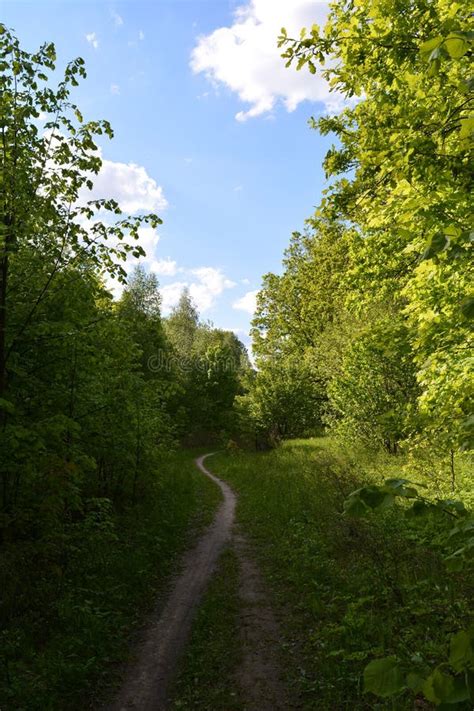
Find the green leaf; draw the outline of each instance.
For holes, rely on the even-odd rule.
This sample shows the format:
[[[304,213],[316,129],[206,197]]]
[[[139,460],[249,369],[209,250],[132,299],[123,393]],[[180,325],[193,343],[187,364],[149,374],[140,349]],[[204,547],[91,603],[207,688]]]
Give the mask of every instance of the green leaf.
[[[381,504],[383,500],[385,495],[376,485],[364,487],[359,490],[359,497],[363,500],[365,504],[371,508],[375,508]]]
[[[438,704],[446,701],[450,695],[454,690],[454,681],[452,676],[444,673],[438,668],[428,677],[423,686],[423,693],[428,700]]]
[[[374,660],[367,665],[364,671],[364,691],[373,693],[382,697],[388,697],[398,693],[405,688],[403,675],[398,662],[395,657],[388,657],[382,659]]]
[[[451,58],[456,59],[460,59],[468,51],[469,45],[467,39],[465,35],[453,33],[448,36],[444,42],[444,44]]]
[[[433,258],[437,254],[445,249],[449,242],[448,237],[442,232],[437,232],[431,237],[423,254],[421,258],[421,261]]]
[[[474,665],[474,655],[473,640],[472,636],[469,632],[462,630],[451,637],[450,644],[450,650],[449,663],[455,671],[461,671]]]
[[[471,134],[474,133],[474,117],[466,117],[461,119],[460,124],[460,139],[470,138]]]
[[[431,61],[430,66],[428,72],[427,71],[428,76],[432,77],[437,75],[439,71],[441,66],[441,62],[439,56],[435,56],[437,57],[430,57]]]
[[[401,496],[407,498],[415,498],[418,494],[417,490],[413,487],[404,485],[412,483],[405,479],[389,479],[385,481],[385,488],[392,490],[395,495]]]
[[[447,704],[457,704],[471,699],[470,691],[467,685],[466,680],[464,675],[461,676],[458,676],[453,679],[453,686],[452,690],[449,694],[445,700]]]
[[[431,54],[433,50],[440,46],[443,40],[443,36],[438,36],[426,41],[420,45],[420,52],[424,55]]]
[[[428,513],[432,512],[434,507],[428,503],[422,500],[416,500],[413,504],[411,508],[406,511],[406,515],[415,517],[427,515]]]
[[[307,57],[303,55],[298,61],[296,68],[298,72],[299,71],[300,71],[303,66],[308,60],[308,58]]]
[[[363,516],[369,512],[370,508],[362,501],[358,495],[352,494],[344,503],[344,513],[354,517],[358,517]]]

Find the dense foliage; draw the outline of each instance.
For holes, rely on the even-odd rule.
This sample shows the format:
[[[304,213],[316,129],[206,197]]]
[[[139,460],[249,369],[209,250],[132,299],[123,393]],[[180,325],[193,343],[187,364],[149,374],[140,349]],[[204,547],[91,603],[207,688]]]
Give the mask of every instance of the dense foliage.
[[[116,200],[87,198],[101,166],[99,142],[113,134],[107,121],[86,121],[72,99],[73,88],[86,76],[83,59],[71,61],[56,87],[55,48],[48,43],[32,54],[24,51],[13,34],[0,24],[0,531],[2,704],[14,708],[82,708],[81,688],[98,680],[139,615],[130,603],[145,604],[171,564],[200,508],[209,514],[217,500],[170,451],[178,445],[226,440],[237,431],[259,449],[286,439],[325,430],[352,447],[348,455],[323,443],[283,448],[256,461],[237,456],[220,461],[242,497],[242,521],[266,548],[269,568],[299,607],[299,637],[325,673],[300,680],[304,691],[328,707],[373,708],[376,696],[407,709],[416,697],[440,706],[466,708],[473,699],[474,639],[466,600],[472,586],[473,502],[467,471],[473,446],[472,293],[472,81],[468,74],[473,38],[465,5],[445,0],[344,0],[332,3],[325,29],[314,26],[294,40],[283,29],[279,42],[288,65],[324,74],[345,105],[341,113],[310,120],[312,127],[335,138],[323,164],[329,186],[302,234],[294,232],[280,275],[265,275],[253,326],[256,373],[236,335],[202,322],[187,290],[168,318],[163,317],[157,278],[139,266],[127,277],[125,261],[143,256],[139,229],[161,224],[158,215],[124,215]],[[111,278],[121,283],[121,296],[115,300],[107,287]],[[367,456],[382,464],[379,472],[363,464]]]
[[[313,72],[326,63],[323,74],[347,104],[340,114],[311,120],[311,126],[337,139],[323,163],[329,186],[304,235],[295,234],[286,256],[282,276],[266,275],[254,324],[254,345],[262,383],[278,361],[289,364],[280,380],[282,393],[291,379],[297,391],[301,376],[309,383],[306,413],[314,411],[314,385],[318,383],[322,417],[343,435],[394,451],[404,442],[429,444],[445,453],[472,448],[472,254],[471,211],[472,84],[468,73],[473,35],[467,31],[468,11],[464,5],[443,0],[406,2],[352,0],[332,4],[326,28],[303,30],[300,39],[290,39],[283,30],[280,39],[288,65],[307,66]],[[253,397],[259,412],[273,406],[258,386]],[[294,426],[303,434],[307,418],[295,417]],[[303,373],[293,368],[295,355]]]
[[[374,512],[381,512],[386,524],[397,522],[398,535],[411,537],[418,551],[427,547],[446,572],[446,590],[453,584],[449,576],[461,570],[471,576],[473,547],[472,488],[459,486],[457,474],[473,461],[468,452],[474,447],[472,330],[474,270],[472,256],[472,140],[474,132],[472,80],[469,74],[473,40],[467,6],[442,0],[346,0],[332,3],[325,28],[303,29],[299,38],[290,38],[283,27],[279,41],[287,65],[323,75],[345,103],[341,113],[310,120],[311,126],[336,141],[323,162],[328,186],[314,215],[308,220],[304,234],[295,233],[285,256],[282,275],[266,274],[253,325],[254,347],[258,369],[252,389],[239,405],[252,419],[256,432],[264,432],[270,440],[316,432],[320,423],[345,442],[399,456],[397,476],[380,483],[363,485],[346,500],[346,517],[368,517],[375,527]],[[365,690],[383,697],[405,696],[407,688],[436,704],[459,704],[462,709],[473,700],[472,675],[474,671],[473,630],[460,618],[448,652],[440,645],[432,655],[433,666],[413,663],[404,653],[372,661],[365,670]],[[441,498],[440,482],[465,499],[465,504]],[[425,569],[425,584],[437,585],[435,577]],[[430,482],[424,492],[417,485],[420,476]],[[418,522],[406,527],[410,516]]]
[[[5,675],[2,696],[14,707],[56,708],[54,683],[67,687],[66,676],[76,670],[78,684],[94,667],[91,641],[85,635],[100,637],[101,619],[120,619],[124,595],[113,596],[112,586],[129,585],[121,579],[131,540],[137,545],[135,566],[129,565],[130,579],[141,563],[144,580],[153,580],[152,567],[170,560],[199,506],[191,477],[172,476],[168,453],[190,434],[213,440],[232,425],[232,404],[248,365],[244,348],[233,334],[202,324],[187,294],[168,320],[162,316],[158,281],[138,266],[127,281],[124,260],[145,255],[139,241],[142,225],[156,226],[162,221],[155,215],[125,216],[115,200],[89,200],[88,194],[101,167],[99,140],[113,134],[108,122],[86,121],[70,96],[78,81],[86,76],[82,59],[71,62],[54,89],[55,48],[48,43],[32,55],[22,49],[14,35],[0,24],[0,563],[2,595],[0,605],[2,671]],[[47,658],[49,643],[62,627],[64,655],[75,634],[78,647],[61,669],[37,668],[37,683],[25,684],[25,664],[41,646]],[[115,301],[105,285],[112,276],[122,284],[122,296]],[[143,518],[132,535],[129,529],[135,515]],[[75,628],[75,614],[85,620],[83,630]],[[192,313],[192,324],[183,323],[183,310]],[[111,654],[106,644],[98,656]],[[108,604],[99,596],[108,589]],[[34,707],[29,695],[39,697]]]
[[[398,507],[388,507],[376,513],[375,508],[362,517],[343,512],[361,496],[373,506],[389,495],[414,504],[415,499],[402,499],[409,485],[395,482],[403,457],[342,443],[327,436],[319,439],[291,440],[266,453],[233,452],[219,454],[208,462],[211,470],[224,477],[239,494],[238,518],[240,527],[254,542],[270,589],[280,609],[283,631],[282,653],[295,706],[306,711],[332,709],[343,711],[431,709],[449,694],[452,704],[440,708],[467,711],[472,708],[465,682],[472,684],[472,640],[467,632],[473,621],[472,601],[474,580],[465,567],[447,574],[440,552],[445,553],[446,535],[452,527],[451,516],[431,507],[422,516],[401,516]],[[433,482],[429,471],[419,475],[417,487],[426,499],[437,491],[442,498],[449,495],[449,483]],[[469,468],[465,466],[459,471],[459,491],[468,494],[471,484]],[[451,536],[450,546],[460,542]],[[233,708],[224,703],[216,709]]]

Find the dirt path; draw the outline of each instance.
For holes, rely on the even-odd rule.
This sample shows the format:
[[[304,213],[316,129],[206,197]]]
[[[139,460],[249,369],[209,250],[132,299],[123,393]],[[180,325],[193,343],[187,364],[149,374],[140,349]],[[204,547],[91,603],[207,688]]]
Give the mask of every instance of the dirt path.
[[[247,540],[237,531],[234,537],[234,545],[240,564],[239,592],[240,602],[239,628],[242,651],[242,661],[237,673],[237,678],[245,705],[245,711],[285,711],[294,708],[290,701],[283,681],[279,655],[279,648],[281,641],[278,624],[272,608],[269,604],[265,586],[260,571],[253,558]]]
[[[177,660],[184,647],[188,637],[195,610],[209,581],[222,549],[230,537],[234,517],[236,498],[229,486],[215,477],[206,470],[203,464],[204,459],[211,455],[206,455],[196,460],[196,464],[203,473],[212,478],[221,489],[224,497],[213,523],[204,534],[195,548],[185,554],[182,565],[182,570],[163,610],[159,612],[152,619],[117,698],[110,707],[110,711],[160,711],[166,708],[166,691],[175,668]]]
[[[226,543],[230,540],[235,516],[236,496],[229,486],[206,469],[204,461],[211,453],[196,459],[196,466],[220,487],[224,498],[213,522],[201,538],[196,547],[185,554],[179,575],[164,608],[153,614],[124,682],[114,702],[108,707],[108,711],[164,711],[167,707],[167,691],[178,661],[188,639],[194,614],[215,568],[218,559]],[[239,592],[242,605],[240,622],[243,660],[237,675],[246,709],[256,711],[288,709],[275,654],[278,643],[278,629],[272,612],[266,601],[263,584],[258,569],[249,556],[247,543],[241,535],[235,535],[234,542],[241,568]]]

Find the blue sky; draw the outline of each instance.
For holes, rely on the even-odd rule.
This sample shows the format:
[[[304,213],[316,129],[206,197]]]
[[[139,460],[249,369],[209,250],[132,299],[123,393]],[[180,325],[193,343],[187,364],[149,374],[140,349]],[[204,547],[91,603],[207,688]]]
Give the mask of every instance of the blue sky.
[[[64,0],[31,2],[3,0],[1,20],[15,29],[24,47],[31,50],[45,40],[56,42],[59,68],[76,55],[85,58],[89,77],[78,89],[75,98],[86,118],[108,118],[115,129],[115,139],[102,145],[105,168],[96,189],[111,194],[131,210],[156,209],[165,222],[156,235],[144,234],[144,245],[148,252],[145,265],[156,272],[162,286],[165,310],[170,307],[184,284],[189,285],[203,316],[221,327],[238,330],[244,341],[251,317],[252,296],[266,271],[279,271],[283,252],[293,230],[300,229],[318,202],[325,184],[321,163],[330,141],[308,128],[306,119],[336,105],[322,79],[284,68],[275,40],[282,24],[293,30],[324,19],[325,4],[308,0],[216,0],[155,0],[112,3]]]

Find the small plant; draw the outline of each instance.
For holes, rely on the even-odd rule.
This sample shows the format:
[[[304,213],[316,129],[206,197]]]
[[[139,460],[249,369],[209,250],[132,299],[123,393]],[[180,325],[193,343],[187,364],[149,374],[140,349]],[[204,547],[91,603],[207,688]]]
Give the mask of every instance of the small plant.
[[[376,659],[370,662],[364,670],[364,690],[382,697],[397,696],[408,689],[441,707],[463,704],[474,700],[474,626],[451,635],[449,643],[450,649],[448,661],[438,665],[427,673],[427,666],[415,655],[409,662],[403,662],[393,656]],[[474,545],[474,518],[459,501],[439,499],[433,502],[420,494],[411,481],[404,479],[388,479],[382,486],[374,484],[357,489],[345,501],[344,510],[347,515],[358,517],[385,510],[395,505],[397,498],[408,502],[403,509],[405,516],[421,520],[432,516],[446,518],[450,525],[442,526],[437,536],[429,544],[421,526],[418,539],[441,554],[448,574],[461,572],[472,566]]]

